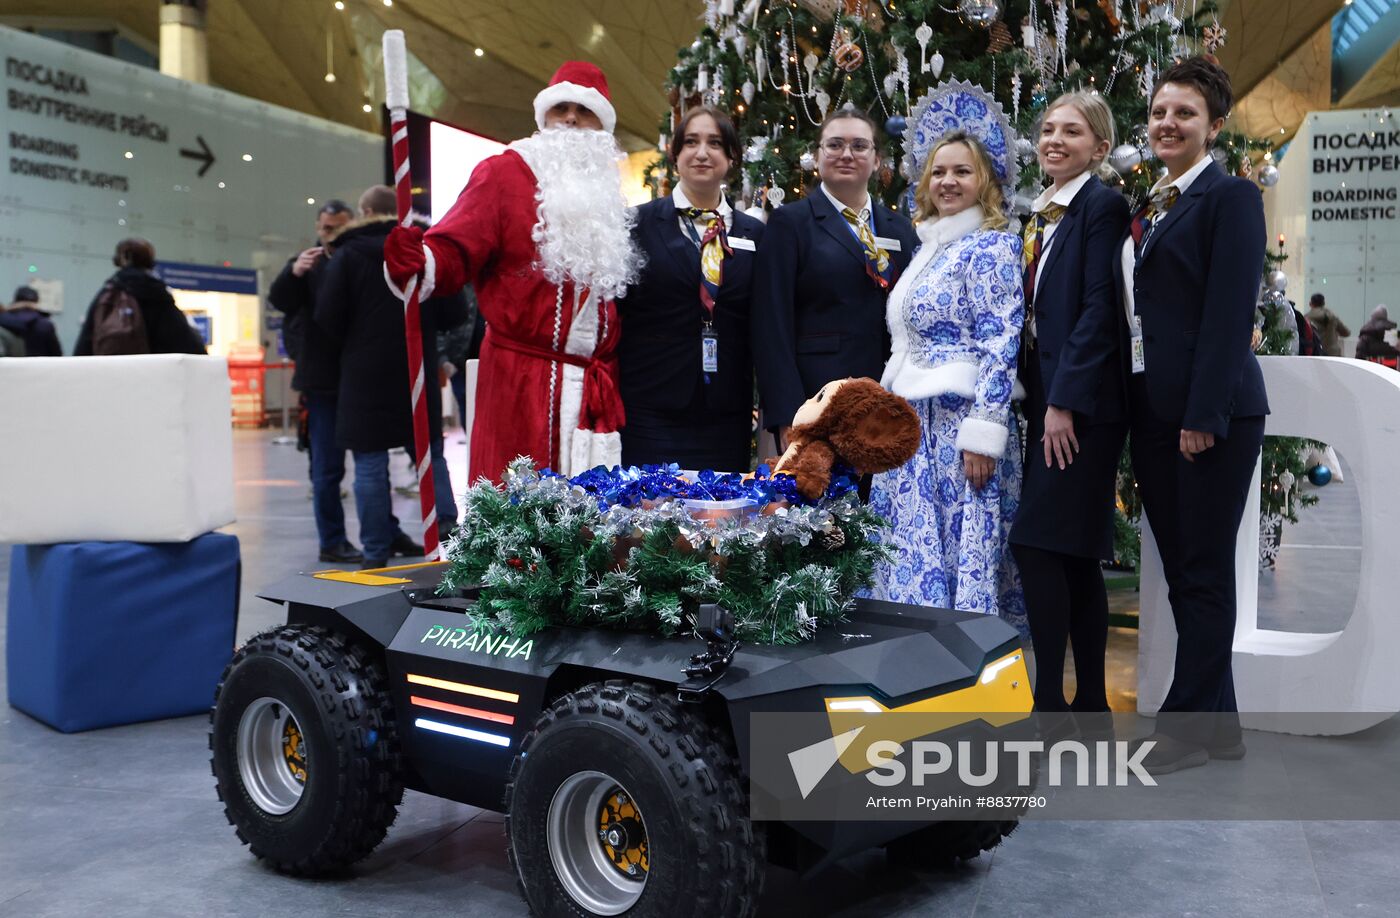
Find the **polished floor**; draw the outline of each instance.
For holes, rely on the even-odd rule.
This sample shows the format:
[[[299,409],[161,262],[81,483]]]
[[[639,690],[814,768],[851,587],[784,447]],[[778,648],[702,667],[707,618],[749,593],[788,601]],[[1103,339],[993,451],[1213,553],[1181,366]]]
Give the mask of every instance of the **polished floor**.
[[[210,777],[206,719],[200,716],[64,736],[8,707],[0,678],[0,916],[134,916],[500,916],[525,914],[506,860],[500,816],[409,792],[385,843],[346,879],[313,882],[278,876],[252,859],[224,820]],[[805,880],[777,867],[769,870],[762,911],[764,915],[1095,916],[1298,916],[1394,914],[1400,883],[1400,824],[1380,822],[1026,822],[1000,849],[954,870],[916,871],[889,866],[878,851],[854,857]],[[242,431],[235,436],[238,523],[227,529],[242,539],[244,596],[237,629],[240,639],[280,622],[279,609],[255,597],[257,585],[317,565],[303,454],[272,444],[270,433]],[[1361,551],[1347,522],[1355,517],[1356,493],[1349,483],[1317,491],[1323,502],[1286,533],[1278,570],[1261,575],[1262,614],[1276,627],[1307,631],[1334,629],[1349,615]],[[1113,629],[1110,672],[1115,707],[1131,708],[1136,646],[1134,630]],[[1115,607],[1131,612],[1134,593],[1114,592]],[[1196,770],[1191,780],[1208,780],[1229,762]],[[449,433],[449,458],[459,468],[462,448]],[[0,582],[8,582],[9,555],[0,551]],[[398,496],[400,517],[411,519],[414,504]],[[407,484],[407,466],[398,465],[395,479]],[[354,501],[345,501],[353,535]]]

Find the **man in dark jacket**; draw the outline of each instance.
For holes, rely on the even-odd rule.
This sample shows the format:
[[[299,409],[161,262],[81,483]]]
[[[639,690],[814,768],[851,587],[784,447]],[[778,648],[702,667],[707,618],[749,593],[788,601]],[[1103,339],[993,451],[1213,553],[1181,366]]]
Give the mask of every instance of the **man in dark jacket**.
[[[52,321],[39,307],[39,294],[35,288],[25,285],[15,291],[12,304],[8,310],[0,311],[0,325],[22,339],[25,346],[25,356],[62,356],[63,352]]]
[[[1376,360],[1388,360],[1400,357],[1400,350],[1385,340],[1386,332],[1396,329],[1397,325],[1394,321],[1389,320],[1386,306],[1380,305],[1373,310],[1368,320],[1359,329],[1355,355],[1357,359]]]
[[[413,416],[409,380],[403,304],[385,285],[383,267],[384,241],[395,224],[394,189],[380,185],[367,190],[360,200],[361,219],[349,225],[331,242],[332,255],[318,286],[315,314],[316,325],[340,345],[340,378],[336,427],[337,443],[353,451],[355,462],[354,490],[366,568],[382,567],[389,555],[407,544],[422,553],[400,529],[392,513],[387,451],[398,446],[414,451]],[[442,448],[440,387],[430,383],[426,386],[430,442],[439,528],[444,531],[455,525],[457,513]],[[435,381],[438,362],[435,332],[461,324],[467,317],[466,299],[459,293],[451,297],[430,299],[422,304],[421,334],[426,379]]]
[[[149,241],[138,238],[129,238],[117,243],[113,262],[119,269],[108,281],[129,294],[136,300],[141,311],[149,353],[183,353],[203,355],[207,353],[201,337],[175,303],[166,285],[154,272],[156,257],[154,247]],[[90,306],[73,352],[77,356],[93,356],[93,328],[97,304],[101,296],[100,290]]]
[[[348,203],[333,199],[318,211],[316,233],[321,244],[308,248],[291,258],[270,287],[269,302],[286,316],[285,337],[289,354],[296,362],[292,385],[306,400],[313,510],[319,537],[319,558],[320,562],[351,564],[363,561],[363,554],[347,539],[341,489],[345,474],[345,450],[336,443],[337,394],[339,383],[339,343],[328,338],[314,322],[316,296],[327,261],[324,246],[355,217]]]

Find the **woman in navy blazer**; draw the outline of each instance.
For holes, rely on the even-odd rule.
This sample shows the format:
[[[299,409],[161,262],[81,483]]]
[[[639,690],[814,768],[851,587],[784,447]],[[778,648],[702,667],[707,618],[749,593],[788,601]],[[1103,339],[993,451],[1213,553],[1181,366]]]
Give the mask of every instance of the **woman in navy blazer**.
[[[1101,95],[1077,91],[1057,98],[1042,115],[1038,148],[1039,164],[1052,183],[1037,199],[1025,228],[1023,281],[1027,311],[1019,373],[1026,391],[1027,449],[1020,510],[1009,539],[1022,579],[1036,663],[1035,703],[1038,711],[1086,714],[1108,712],[1104,676],[1108,607],[1099,561],[1111,559],[1116,472],[1126,432],[1125,398],[1119,364],[1118,307],[1113,266],[1129,216],[1126,200],[1095,177],[1114,142],[1113,113]],[[1067,639],[1073,648],[1077,688],[1073,704],[1067,706],[1062,685]]]
[[[891,351],[885,316],[887,296],[908,264],[919,241],[910,220],[873,200],[868,187],[879,160],[875,122],[862,111],[842,108],[827,116],[819,132],[817,163],[821,184],[799,201],[775,210],[769,219],[756,270],[753,322],[756,369],[766,426],[784,433],[798,407],[830,381],[850,377],[880,378]],[[867,255],[860,237],[867,234],[874,250]]]
[[[1231,668],[1235,613],[1235,542],[1262,442],[1268,406],[1261,371],[1250,344],[1267,239],[1261,197],[1253,182],[1226,175],[1210,156],[1210,147],[1228,115],[1233,96],[1228,76],[1214,61],[1195,57],[1172,66],[1159,77],[1149,110],[1148,135],[1154,152],[1168,169],[1145,206],[1135,214],[1123,242],[1117,271],[1123,291],[1132,459],[1142,502],[1163,563],[1177,634],[1175,673],[1142,764],[1154,775],[1203,764],[1210,758],[1237,759],[1244,756]]]
[[[638,280],[618,303],[622,321],[620,348],[620,388],[627,420],[622,432],[622,458],[625,465],[676,463],[687,469],[746,470],[750,467],[754,390],[750,335],[750,296],[753,262],[765,225],[733,208],[723,195],[725,178],[740,156],[738,135],[728,115],[712,107],[690,109],[674,131],[669,153],[681,179],[675,192],[639,207],[633,237],[647,262]]]

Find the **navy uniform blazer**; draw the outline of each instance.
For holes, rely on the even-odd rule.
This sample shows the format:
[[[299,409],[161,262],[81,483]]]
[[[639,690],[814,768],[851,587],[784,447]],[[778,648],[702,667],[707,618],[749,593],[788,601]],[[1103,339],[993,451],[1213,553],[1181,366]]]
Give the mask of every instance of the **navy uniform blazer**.
[[[1035,288],[1036,348],[1048,404],[1078,413],[1093,423],[1117,422],[1125,418],[1125,400],[1120,366],[1118,334],[1122,312],[1113,264],[1120,258],[1122,237],[1129,220],[1128,205],[1123,197],[1092,176],[1078,191],[1056,227]]]
[[[1232,417],[1258,417],[1269,413],[1262,373],[1250,345],[1267,240],[1260,190],[1250,181],[1226,175],[1216,163],[1209,164],[1159,222],[1140,253],[1131,283],[1143,332],[1145,371],[1142,375],[1149,408],[1157,421],[1225,437]],[[1121,323],[1126,371],[1131,372],[1126,315]],[[1114,260],[1116,278],[1122,279],[1122,257]]]
[[[803,199],[772,212],[756,262],[753,313],[755,367],[767,426],[789,425],[798,407],[830,380],[852,377],[880,378],[891,349],[884,311],[888,294],[866,274],[864,254],[850,226],[818,187]],[[899,240],[901,250],[888,252],[894,270],[890,289],[907,266],[919,241],[910,220],[871,200],[877,236]]]
[[[700,300],[700,255],[698,247],[681,229],[673,200],[669,195],[639,206],[632,238],[647,260],[640,276],[617,303],[623,324],[619,346],[620,390],[625,408],[633,406],[671,412],[692,405],[699,386],[706,406],[716,412],[753,410],[753,373],[750,343],[750,298],[757,245],[765,230],[763,222],[734,210],[729,238],[752,240],[753,248],[734,247],[724,260],[722,278],[713,321],[718,340],[718,371],[708,385],[703,381],[701,339],[705,310]]]

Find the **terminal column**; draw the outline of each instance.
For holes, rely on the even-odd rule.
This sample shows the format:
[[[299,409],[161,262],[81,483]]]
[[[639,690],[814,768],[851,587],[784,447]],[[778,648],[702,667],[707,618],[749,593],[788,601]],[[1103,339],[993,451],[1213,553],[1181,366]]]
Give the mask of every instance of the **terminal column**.
[[[204,84],[209,84],[209,73],[206,22],[206,0],[162,0],[160,15],[160,71],[164,74],[189,81]]]

